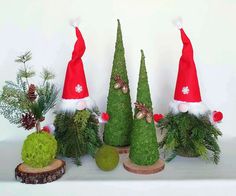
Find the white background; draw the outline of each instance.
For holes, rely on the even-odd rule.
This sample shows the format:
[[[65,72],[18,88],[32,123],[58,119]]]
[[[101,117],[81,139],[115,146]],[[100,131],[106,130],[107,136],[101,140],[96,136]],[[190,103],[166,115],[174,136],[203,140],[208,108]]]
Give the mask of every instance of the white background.
[[[14,62],[15,57],[29,50],[33,53],[32,65],[39,71],[45,66],[56,72],[58,87],[62,88],[66,66],[70,59],[75,39],[74,29],[69,24],[69,19],[80,17],[80,27],[86,43],[87,49],[83,59],[86,72],[90,96],[95,99],[101,111],[105,111],[114,51],[117,24],[116,19],[120,19],[122,27],[127,66],[130,83],[132,102],[135,102],[140,58],[140,49],[144,49],[153,103],[154,112],[163,113],[168,112],[168,104],[173,96],[178,67],[178,63],[181,53],[182,46],[179,32],[172,23],[173,19],[179,16],[183,18],[185,31],[192,41],[201,89],[202,99],[212,110],[221,110],[225,117],[223,123],[219,126],[225,137],[236,137],[236,132],[233,125],[235,116],[236,100],[235,86],[236,82],[236,30],[235,26],[236,10],[236,1],[232,0],[117,0],[69,0],[0,0],[0,88],[4,85],[4,80],[14,80],[16,71],[19,65]],[[24,138],[28,132],[11,125],[4,118],[0,116],[0,139]],[[47,121],[52,122],[54,117],[49,114]]]

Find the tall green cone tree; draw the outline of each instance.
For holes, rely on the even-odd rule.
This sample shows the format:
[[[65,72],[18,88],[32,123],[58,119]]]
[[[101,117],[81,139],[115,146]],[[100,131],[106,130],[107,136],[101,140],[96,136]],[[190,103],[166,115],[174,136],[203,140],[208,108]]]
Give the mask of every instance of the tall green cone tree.
[[[117,85],[117,81],[115,80],[118,76],[128,89],[129,88],[129,84],[126,67],[124,47],[123,45],[121,27],[119,20],[118,19],[117,38],[115,48],[114,58],[110,82],[110,87],[108,97],[107,108],[107,112],[110,116],[110,120],[106,124],[104,128],[104,141],[106,144],[118,147],[121,146],[128,146],[130,143],[130,134],[132,127],[132,120],[133,122],[132,112],[131,101],[129,89],[127,90],[125,94],[122,88],[115,88],[115,85]]]
[[[152,118],[150,123],[146,121],[146,118],[138,119],[137,115],[139,111],[136,107],[135,110],[135,114],[133,123],[133,127],[131,135],[131,142],[129,158],[130,158],[132,162],[138,165],[153,165],[159,158],[158,144],[157,142],[156,131],[154,123],[153,118]],[[150,113],[152,113],[152,104],[148,82],[148,80],[145,63],[145,59],[143,51],[141,49],[141,62],[140,66],[139,79],[137,93],[137,102],[135,103],[140,103],[145,104],[146,108],[148,108]]]

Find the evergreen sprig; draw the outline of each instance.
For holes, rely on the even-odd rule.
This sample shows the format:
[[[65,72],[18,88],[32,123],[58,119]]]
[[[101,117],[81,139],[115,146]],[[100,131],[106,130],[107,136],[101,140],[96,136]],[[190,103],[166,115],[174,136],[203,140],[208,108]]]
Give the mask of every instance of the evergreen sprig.
[[[2,114],[5,118],[9,120],[10,123],[15,124],[19,124],[22,113],[26,112],[29,110],[29,106],[30,104],[28,99],[27,98],[24,90],[26,89],[25,84],[13,83],[15,82],[10,81],[6,81],[1,93],[0,94],[0,114]]]
[[[31,51],[27,51],[29,52],[26,52],[22,55],[18,56],[15,60],[15,62],[22,63],[26,63],[26,62],[31,60],[32,59],[32,55]]]
[[[41,121],[43,116],[51,109],[55,106],[58,95],[58,90],[54,84],[48,81],[55,77],[54,74],[45,69],[43,71],[43,84],[38,86],[33,84],[31,86],[35,87],[36,91],[37,92],[33,92],[33,99],[31,99],[29,95],[30,87],[29,79],[35,75],[35,72],[30,69],[30,68],[25,64],[33,58],[31,52],[27,52],[22,55],[17,57],[16,62],[23,64],[23,68],[19,68],[16,78],[16,82],[10,81],[6,81],[4,85],[0,94],[0,113],[13,124],[21,124],[21,120],[23,115],[28,113],[32,113],[34,118],[38,121]]]
[[[34,76],[35,76],[35,72],[29,69],[29,68],[27,69],[19,69],[18,74],[19,77],[22,78],[28,78],[26,79],[31,78]]]
[[[15,60],[15,62],[23,64],[23,68],[20,68],[18,72],[17,77],[22,78],[20,79],[25,79],[25,81],[29,87],[29,83],[28,79],[33,77],[34,75],[35,77],[35,72],[29,67],[26,65],[26,62],[30,61],[32,59],[32,55],[30,51],[29,51],[24,54],[20,56],[18,56]]]
[[[44,68],[42,72],[41,73],[41,77],[43,80],[43,84],[46,82],[55,78],[55,74],[48,70],[49,69]]]
[[[41,86],[36,89],[38,90],[36,90],[39,97],[37,101],[38,106],[39,106],[42,113],[42,115],[44,115],[51,109],[56,105],[56,103],[59,91],[54,84],[52,84],[48,82],[46,82],[44,86]]]
[[[55,132],[55,136],[58,142],[58,154],[68,157],[73,158],[76,164],[80,166],[80,157],[87,153],[94,157],[96,151],[101,145],[102,143],[98,135],[98,122],[93,111],[85,110],[81,111],[77,111],[73,114],[64,112],[56,115],[56,118],[54,123],[56,128]]]
[[[194,115],[187,113],[182,113],[176,114],[168,113],[166,117],[159,121],[157,125],[162,131],[166,130],[166,133],[163,139],[158,145],[165,150],[173,152],[167,159],[172,160],[175,156],[177,154],[185,156],[201,156],[201,159],[213,161],[216,165],[219,161],[220,149],[217,143],[218,136],[220,136],[223,134],[213,125],[212,125],[209,119],[209,113],[198,117]]]

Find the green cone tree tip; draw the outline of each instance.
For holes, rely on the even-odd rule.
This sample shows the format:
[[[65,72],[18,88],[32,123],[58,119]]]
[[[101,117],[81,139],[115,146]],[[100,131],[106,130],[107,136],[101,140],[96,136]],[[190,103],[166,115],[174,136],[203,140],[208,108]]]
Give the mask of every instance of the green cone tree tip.
[[[113,64],[110,82],[110,86],[107,103],[107,112],[110,116],[110,120],[106,124],[104,128],[104,142],[109,145],[114,146],[128,146],[130,143],[130,134],[132,127],[132,122],[133,120],[130,94],[129,89],[127,93],[125,93],[120,89],[115,89],[114,85],[116,84],[115,77],[118,76],[123,80],[128,88],[129,84],[127,73],[125,58],[125,53],[122,38],[121,25],[118,19],[117,36]]]
[[[145,118],[141,119],[137,119],[136,115],[137,115],[138,111],[135,107],[135,114],[133,123],[133,127],[131,135],[131,142],[129,158],[130,158],[132,162],[138,165],[153,165],[159,158],[158,144],[157,142],[156,131],[153,119],[152,119],[151,123],[146,122]],[[148,84],[148,80],[145,63],[145,59],[143,51],[141,49],[141,62],[140,66],[139,79],[137,93],[137,102],[144,104],[148,108],[151,113],[152,111],[152,104],[149,86]]]

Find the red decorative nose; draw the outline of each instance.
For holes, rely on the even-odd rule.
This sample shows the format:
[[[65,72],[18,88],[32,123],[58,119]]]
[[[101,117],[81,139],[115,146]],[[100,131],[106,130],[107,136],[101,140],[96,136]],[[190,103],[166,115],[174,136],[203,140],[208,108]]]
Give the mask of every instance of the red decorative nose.
[[[154,121],[157,123],[162,119],[164,118],[164,115],[160,114],[154,114],[153,117]]]
[[[110,117],[108,113],[103,112],[101,116],[102,120],[107,121],[109,121]]]
[[[214,111],[213,114],[213,121],[217,123],[221,121],[223,118],[223,116],[222,112],[218,111]]]

